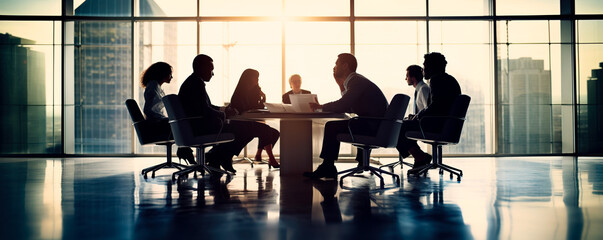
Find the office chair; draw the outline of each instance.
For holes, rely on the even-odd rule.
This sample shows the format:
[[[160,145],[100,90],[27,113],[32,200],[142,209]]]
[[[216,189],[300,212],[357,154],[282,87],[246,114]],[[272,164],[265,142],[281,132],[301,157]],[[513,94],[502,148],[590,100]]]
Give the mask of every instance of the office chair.
[[[134,99],[126,99],[125,104],[132,119],[134,127],[141,145],[153,144],[166,146],[167,160],[166,162],[143,169],[141,173],[146,180],[148,172],[152,172],[152,178],[155,178],[155,172],[164,168],[175,168],[179,170],[186,168],[186,166],[181,164],[172,162],[172,145],[174,144],[174,140],[170,138],[170,133],[157,134],[156,129],[146,120],[137,103]]]
[[[410,98],[409,96],[402,94],[396,94],[387,109],[385,116],[381,118],[356,117],[349,120],[348,125],[349,133],[337,135],[337,139],[342,142],[349,143],[363,150],[362,165],[339,172],[338,174],[342,174],[347,173],[340,178],[340,185],[343,185],[343,179],[356,173],[369,171],[380,179],[381,188],[384,188],[384,180],[380,173],[393,176],[398,185],[400,180],[398,175],[370,166],[370,153],[372,149],[381,147],[383,148],[396,147],[403,118],[407,108]],[[370,136],[354,134],[351,125],[363,121],[380,121],[379,128],[375,136]]]
[[[379,166],[379,170],[380,169],[387,167],[389,168],[392,173],[394,172],[394,168],[399,165],[400,165],[401,170],[403,169],[403,165],[406,165],[410,167],[411,169],[414,165],[414,164],[403,161],[403,158],[401,154],[398,154],[398,161],[387,164],[386,164]]]
[[[200,172],[204,176],[206,171],[211,175],[216,172],[226,174],[230,176],[228,172],[215,168],[206,165],[205,160],[205,148],[223,143],[234,141],[234,135],[231,133],[222,133],[222,125],[217,134],[194,135],[191,124],[192,122],[204,117],[187,117],[182,107],[182,105],[178,95],[171,94],[164,97],[162,100],[167,111],[170,125],[175,141],[178,146],[182,146],[195,147],[197,156],[197,165],[190,166],[182,170],[173,173],[172,178],[174,181],[177,176],[179,181],[182,175],[188,176],[189,173],[193,172],[196,177],[196,172]]]
[[[426,175],[428,170],[439,168],[439,174],[442,175],[445,171],[450,172],[450,178],[452,179],[455,174],[457,177],[457,181],[460,181],[463,175],[462,170],[458,169],[442,163],[442,146],[456,144],[459,142],[465,119],[471,98],[466,95],[459,95],[455,100],[448,116],[428,116],[424,117],[419,120],[420,131],[408,131],[405,135],[407,138],[427,143],[432,146],[433,159],[433,163],[427,165],[421,168],[416,174],[420,176],[420,174]],[[430,126],[443,126],[440,131],[434,132],[429,130]]]

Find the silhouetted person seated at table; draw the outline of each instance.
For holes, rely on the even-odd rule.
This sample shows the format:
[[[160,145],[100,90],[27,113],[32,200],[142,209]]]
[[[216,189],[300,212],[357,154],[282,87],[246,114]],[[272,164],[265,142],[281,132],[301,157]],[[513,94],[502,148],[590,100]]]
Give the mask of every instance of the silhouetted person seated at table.
[[[430,97],[430,93],[431,91],[429,85],[423,81],[423,68],[417,65],[410,65],[406,70],[406,76],[405,80],[409,86],[413,86],[415,88],[413,102],[413,113],[408,116],[409,119],[414,117],[418,112],[424,109],[428,106]]]
[[[357,63],[356,58],[351,54],[347,53],[343,53],[338,55],[333,71],[334,78],[340,89],[342,96],[339,100],[322,105],[315,103],[310,103],[312,110],[321,109],[326,112],[345,113],[354,113],[361,117],[384,117],[388,103],[383,93],[378,86],[365,77],[355,72],[357,67]],[[322,148],[320,156],[323,160],[322,164],[313,172],[305,172],[304,176],[315,179],[322,178],[337,178],[337,170],[334,164],[338,157],[340,147],[340,143],[335,136],[340,133],[349,133],[348,124],[349,120],[339,120],[326,122],[324,133]],[[378,130],[380,123],[379,121],[355,121],[356,125],[352,125],[352,130],[355,134],[364,135],[374,135]],[[358,148],[356,160],[360,162],[363,154],[363,150]]]
[[[311,92],[307,90],[301,89],[302,80],[300,75],[296,74],[293,74],[289,79],[290,86],[292,90],[289,91],[282,95],[282,102],[286,104],[291,104],[290,97],[291,94],[311,94]]]
[[[165,83],[170,83],[172,78],[172,68],[168,63],[162,62],[156,62],[150,66],[142,73],[141,80],[141,85],[144,89],[145,87],[144,94],[145,103],[144,101],[143,111],[148,122],[153,125],[152,129],[155,129],[155,134],[158,136],[165,136],[165,139],[172,139],[170,126],[168,122],[168,118],[164,113],[164,106],[162,99],[165,95],[164,91],[161,89],[161,85]],[[188,147],[179,147],[177,151],[177,155],[179,159],[184,159],[190,164],[195,164],[195,162],[192,149]]]
[[[254,69],[246,69],[242,74],[231,98],[231,101],[228,107],[234,110],[238,114],[251,110],[264,108],[263,104],[266,100],[266,95],[261,90],[259,83],[259,72]],[[272,148],[277,141],[280,135],[279,131],[263,123],[257,122],[253,129],[248,130],[256,134],[254,136],[258,137],[258,148],[255,157],[255,161],[261,161],[262,150],[265,150],[269,157],[269,165],[272,167],[279,168],[280,166],[273,155]]]
[[[222,125],[223,127],[222,132],[228,132],[235,135],[234,141],[217,145],[213,147],[206,155],[207,165],[217,168],[222,167],[225,171],[236,172],[232,165],[232,157],[239,154],[244,147],[255,137],[251,131],[260,124],[252,121],[233,121],[227,122],[225,112],[219,107],[212,104],[205,87],[205,82],[209,82],[213,75],[214,66],[212,58],[204,54],[200,54],[195,57],[193,61],[193,72],[183,83],[178,94],[182,103],[185,114],[189,117],[203,117],[198,119],[196,124],[192,124],[192,128],[195,135],[211,134],[215,134],[219,132]]]
[[[403,122],[397,145],[397,149],[403,158],[413,155],[414,161],[414,165],[412,169],[408,170],[409,173],[414,174],[431,162],[432,157],[420,149],[415,140],[406,138],[405,133],[408,131],[419,131],[419,120],[424,117],[429,116],[444,116],[448,115],[452,107],[453,102],[461,93],[460,87],[456,79],[452,76],[446,73],[445,69],[447,62],[444,56],[440,53],[436,52],[432,52],[424,55],[424,78],[430,80],[430,95],[429,104],[409,119]],[[423,128],[424,131],[440,131],[443,126],[437,126],[428,126],[427,129]]]

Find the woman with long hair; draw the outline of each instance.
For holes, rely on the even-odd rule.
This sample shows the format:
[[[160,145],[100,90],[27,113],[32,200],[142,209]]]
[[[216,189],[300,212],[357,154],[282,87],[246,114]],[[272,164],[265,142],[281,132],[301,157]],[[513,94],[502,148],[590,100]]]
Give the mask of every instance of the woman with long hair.
[[[151,124],[155,125],[156,133],[158,134],[170,136],[171,134],[171,130],[168,122],[168,118],[164,113],[164,106],[162,100],[165,94],[161,88],[161,85],[165,83],[170,83],[172,78],[172,68],[167,62],[156,62],[147,68],[141,75],[141,85],[144,89],[144,98],[145,100],[143,108],[143,112],[146,116],[146,118]],[[187,147],[179,147],[177,153],[178,159],[183,159],[190,164],[195,164],[195,162],[192,149]]]
[[[239,114],[254,109],[263,109],[264,107],[263,103],[266,101],[266,95],[261,90],[259,83],[259,72],[254,69],[246,69],[242,74],[232,96],[230,104],[227,108],[234,109],[235,114]],[[269,158],[269,167],[279,168],[280,164],[276,160],[273,154],[272,149],[280,136],[279,131],[261,122],[255,122],[253,128],[248,130],[259,140],[258,147],[255,157],[255,161],[261,161],[262,151],[265,150]]]

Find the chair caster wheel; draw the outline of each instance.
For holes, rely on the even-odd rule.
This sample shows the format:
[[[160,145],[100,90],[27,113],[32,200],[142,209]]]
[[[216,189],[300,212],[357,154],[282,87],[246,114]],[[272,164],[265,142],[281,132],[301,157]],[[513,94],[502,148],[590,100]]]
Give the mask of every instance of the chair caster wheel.
[[[148,177],[146,173],[143,175],[145,180],[146,179],[148,178]]]
[[[151,176],[153,178],[155,178],[155,172],[153,172]]]
[[[458,183],[459,182],[461,181],[461,177],[459,175],[457,178]]]
[[[441,168],[439,171],[440,176],[441,174],[442,176],[444,172]]]
[[[453,175],[454,174],[450,173],[450,179],[453,179]]]

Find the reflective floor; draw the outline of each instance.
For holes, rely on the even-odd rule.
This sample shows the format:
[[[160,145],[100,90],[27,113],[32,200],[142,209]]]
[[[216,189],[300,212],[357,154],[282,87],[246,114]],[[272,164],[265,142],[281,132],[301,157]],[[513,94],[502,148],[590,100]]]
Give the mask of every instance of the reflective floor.
[[[516,157],[512,158],[445,158],[444,162],[463,169],[465,175],[460,183],[446,175],[442,176],[432,169],[426,177],[406,177],[406,169],[395,168],[402,177],[400,186],[394,185],[391,178],[386,178],[385,189],[379,189],[377,179],[367,173],[356,177],[345,178],[342,188],[336,181],[313,181],[299,177],[280,178],[278,170],[269,170],[267,165],[236,164],[237,174],[231,179],[195,179],[191,177],[181,184],[171,183],[170,174],[173,170],[161,170],[155,178],[144,179],[140,174],[141,169],[161,162],[162,158],[136,158],[0,159],[0,226],[2,239],[175,239],[182,237],[213,239],[440,239],[603,239],[603,158],[543,157]],[[338,170],[354,167],[352,163],[337,163]],[[395,159],[379,159],[384,164]]]

